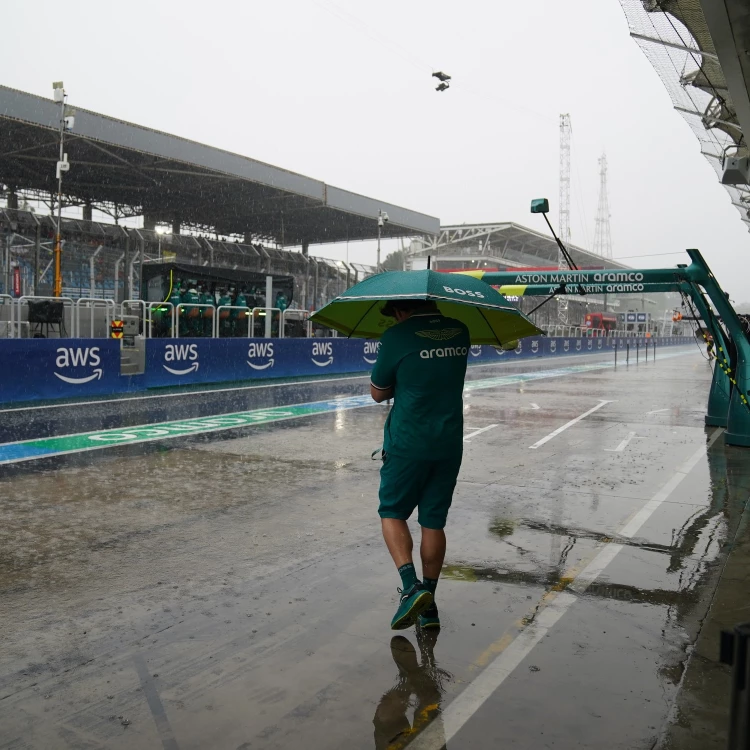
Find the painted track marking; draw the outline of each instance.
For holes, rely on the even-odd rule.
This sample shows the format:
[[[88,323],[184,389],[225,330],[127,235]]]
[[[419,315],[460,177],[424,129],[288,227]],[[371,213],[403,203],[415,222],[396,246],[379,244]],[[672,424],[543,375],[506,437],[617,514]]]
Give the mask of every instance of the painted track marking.
[[[492,424],[478,429],[463,437],[463,442],[470,442],[470,439],[475,436],[495,428],[499,425],[496,424]]]
[[[583,594],[622,549],[624,545],[615,542],[606,544],[569,584],[566,591],[549,592],[543,597],[542,608],[535,617],[443,711],[441,716],[425,728],[409,745],[409,750],[438,750],[451,740],[513,672],[516,668],[577,600],[576,594]],[[676,469],[674,474],[665,484],[622,528],[617,536],[631,538],[648,520],[659,507],[687,477],[723,432],[723,428],[719,428],[713,434],[705,446],[701,446],[691,457]]]
[[[627,445],[636,437],[636,432],[629,432],[627,437],[620,442],[616,448],[612,449],[603,449],[607,452],[622,452]]]
[[[534,444],[528,447],[531,449],[537,449],[551,440],[572,426],[581,421],[607,404],[615,402],[612,400],[601,400],[598,405],[587,411],[558,428]]]

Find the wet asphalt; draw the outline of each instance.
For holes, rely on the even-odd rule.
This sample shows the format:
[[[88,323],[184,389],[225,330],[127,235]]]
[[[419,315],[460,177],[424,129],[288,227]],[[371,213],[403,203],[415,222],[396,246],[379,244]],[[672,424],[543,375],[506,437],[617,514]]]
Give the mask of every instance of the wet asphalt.
[[[447,561],[437,593],[443,626],[439,633],[388,630],[399,580],[380,539],[377,509],[378,464],[369,455],[379,444],[386,408],[374,406],[278,423],[0,467],[0,607],[4,632],[0,661],[0,748],[305,748],[645,748],[665,743],[682,676],[717,586],[747,495],[750,461],[702,424],[711,370],[699,352],[683,356],[466,391],[464,461],[449,521]],[[221,389],[165,397],[1,412],[2,441],[288,404],[365,393],[368,380],[358,377],[233,391]],[[522,363],[471,369],[470,381],[609,360],[579,357],[566,361]],[[552,433],[588,411],[587,416],[551,438]]]

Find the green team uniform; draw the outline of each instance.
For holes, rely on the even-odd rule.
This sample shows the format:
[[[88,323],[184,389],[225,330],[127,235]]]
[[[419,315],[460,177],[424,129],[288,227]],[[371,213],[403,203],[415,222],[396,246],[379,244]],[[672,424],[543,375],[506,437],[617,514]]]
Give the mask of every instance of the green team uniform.
[[[384,455],[381,476],[379,516],[407,520],[415,508],[419,508],[419,524],[427,528],[440,529],[444,527],[461,463],[463,447],[463,389],[470,343],[468,330],[462,322],[435,313],[414,315],[383,333],[377,361],[372,372],[371,383],[378,390],[394,389],[394,404],[384,427]]]

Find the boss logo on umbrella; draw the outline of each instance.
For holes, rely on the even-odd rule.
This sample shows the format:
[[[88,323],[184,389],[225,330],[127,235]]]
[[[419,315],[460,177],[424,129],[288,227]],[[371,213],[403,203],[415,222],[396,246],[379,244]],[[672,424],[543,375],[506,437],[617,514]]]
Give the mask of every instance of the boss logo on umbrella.
[[[363,354],[364,361],[370,364],[375,364],[379,350],[380,342],[376,341],[365,341],[364,344],[364,356]]]
[[[100,347],[84,348],[77,347],[76,348],[61,348],[56,349],[57,358],[56,356],[55,364],[58,369],[86,367],[90,366],[94,368],[91,373],[78,377],[74,377],[54,372],[54,375],[59,379],[70,384],[82,384],[87,383],[95,379],[101,379],[103,371],[99,366],[102,360],[99,355]]]
[[[477,291],[465,290],[458,288],[452,288],[447,286],[443,286],[444,290],[449,293],[457,294],[457,295],[483,299],[486,296],[482,293]]]
[[[252,368],[256,370],[264,370],[273,367],[275,363],[274,356],[274,344],[269,342],[254,342],[249,344],[247,356],[247,364]],[[264,359],[267,358],[265,363],[252,362],[251,359]]]
[[[316,365],[320,367],[326,367],[333,363],[334,359],[333,354],[333,346],[331,342],[314,342],[312,346],[312,354],[311,361]],[[315,357],[325,357],[326,356],[329,358],[323,361],[318,361]]]

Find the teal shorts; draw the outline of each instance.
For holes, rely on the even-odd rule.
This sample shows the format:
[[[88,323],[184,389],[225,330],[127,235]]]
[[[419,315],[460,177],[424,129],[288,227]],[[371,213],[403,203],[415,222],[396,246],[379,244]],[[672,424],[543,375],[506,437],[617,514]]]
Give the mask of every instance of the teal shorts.
[[[381,518],[391,518],[407,520],[418,507],[418,522],[423,527],[431,529],[444,529],[462,459],[461,454],[454,458],[431,461],[420,461],[393,454],[388,452],[383,458],[379,496],[380,504],[378,512]]]

